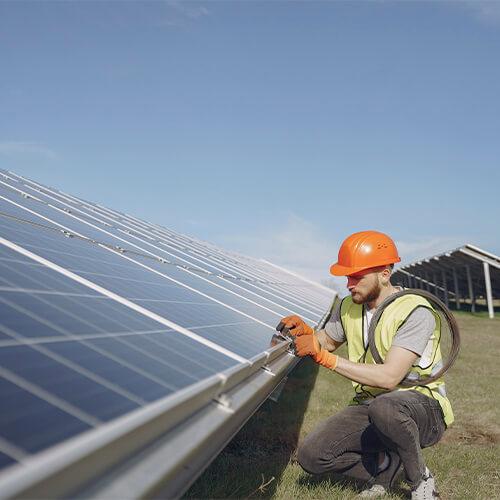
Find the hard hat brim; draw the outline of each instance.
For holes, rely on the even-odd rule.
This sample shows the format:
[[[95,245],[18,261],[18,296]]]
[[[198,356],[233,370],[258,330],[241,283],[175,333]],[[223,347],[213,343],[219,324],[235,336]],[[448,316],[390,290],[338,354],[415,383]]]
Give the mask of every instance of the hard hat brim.
[[[335,276],[346,276],[351,275],[364,270],[369,269],[373,267],[378,267],[393,264],[397,262],[401,262],[401,258],[399,258],[390,262],[380,263],[375,266],[371,266],[367,267],[366,266],[358,267],[351,267],[343,266],[337,263],[332,265],[330,269],[330,273]]]
[[[335,276],[346,276],[363,270],[367,268],[365,267],[349,267],[343,266],[337,263],[333,265],[332,265],[330,269],[330,273]]]

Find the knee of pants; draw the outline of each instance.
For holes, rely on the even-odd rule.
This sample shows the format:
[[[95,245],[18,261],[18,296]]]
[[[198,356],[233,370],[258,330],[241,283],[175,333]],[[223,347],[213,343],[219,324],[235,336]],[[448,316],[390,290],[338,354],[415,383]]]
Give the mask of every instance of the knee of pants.
[[[320,474],[324,471],[320,465],[320,461],[321,459],[319,455],[320,451],[316,443],[312,439],[308,440],[307,436],[300,445],[298,449],[297,458],[298,462],[303,469],[307,472],[311,474]]]
[[[402,409],[400,403],[390,398],[378,397],[370,404],[368,414],[370,420],[380,432],[385,433],[390,432],[393,427],[397,426],[401,419],[401,411]]]
[[[297,456],[298,462],[303,469],[307,472],[313,474],[315,473],[315,462],[317,462],[317,459],[315,451],[312,446],[308,445],[307,441],[303,441],[298,449]]]

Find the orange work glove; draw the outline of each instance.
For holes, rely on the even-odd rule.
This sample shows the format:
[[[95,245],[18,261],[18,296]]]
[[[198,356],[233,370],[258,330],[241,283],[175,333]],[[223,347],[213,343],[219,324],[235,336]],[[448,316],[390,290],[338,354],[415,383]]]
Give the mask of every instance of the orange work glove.
[[[331,370],[335,370],[338,362],[338,356],[326,350],[320,345],[318,340],[315,335],[303,335],[295,338],[294,342],[296,347],[295,351],[298,356],[303,356],[310,355],[315,362]]]
[[[298,315],[294,315],[283,318],[276,328],[276,330],[284,336],[295,336],[312,335],[314,332],[312,328],[303,321]]]

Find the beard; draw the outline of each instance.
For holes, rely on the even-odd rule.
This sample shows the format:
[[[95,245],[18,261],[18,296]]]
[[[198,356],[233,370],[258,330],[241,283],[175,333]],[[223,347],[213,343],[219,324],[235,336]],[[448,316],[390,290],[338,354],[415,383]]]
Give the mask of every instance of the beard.
[[[352,294],[352,299],[355,304],[360,304],[369,303],[377,299],[381,291],[381,285],[376,281],[370,289],[363,293],[356,292]]]

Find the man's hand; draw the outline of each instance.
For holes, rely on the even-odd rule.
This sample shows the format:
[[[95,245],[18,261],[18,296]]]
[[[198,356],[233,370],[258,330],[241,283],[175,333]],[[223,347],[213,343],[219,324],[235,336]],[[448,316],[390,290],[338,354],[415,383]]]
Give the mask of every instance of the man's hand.
[[[303,335],[295,338],[294,342],[295,346],[295,351],[298,356],[304,356],[309,355],[313,356],[320,353],[321,347],[318,340],[315,335]]]
[[[302,357],[303,356],[310,355],[315,362],[331,370],[335,370],[338,360],[338,356],[329,352],[320,346],[319,342],[315,335],[307,335],[297,336],[294,341],[296,349],[295,350],[297,355]]]
[[[298,337],[306,335],[313,335],[314,332],[312,328],[303,321],[298,315],[294,315],[283,318],[276,328],[276,330],[284,336],[293,336]]]

